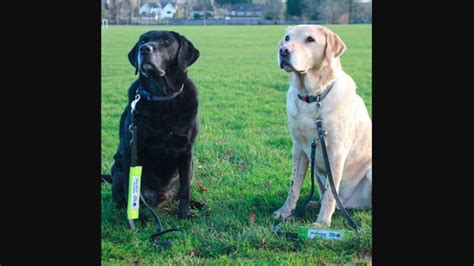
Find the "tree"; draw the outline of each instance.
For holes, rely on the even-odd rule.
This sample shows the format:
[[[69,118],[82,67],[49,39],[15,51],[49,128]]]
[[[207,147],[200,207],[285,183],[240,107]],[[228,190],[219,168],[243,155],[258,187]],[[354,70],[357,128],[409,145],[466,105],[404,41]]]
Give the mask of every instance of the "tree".
[[[317,11],[319,14],[319,19],[320,19],[324,20],[329,23],[340,23],[344,15],[348,16],[349,10],[348,0],[321,0],[320,4],[317,9]]]
[[[320,19],[318,9],[321,3],[321,0],[304,0],[303,3],[303,5],[302,16],[307,19],[312,20],[316,20]]]
[[[111,15],[111,19],[116,25],[118,22],[118,1],[116,0],[111,0],[110,4],[109,11]]]
[[[350,15],[351,18],[350,22],[353,23],[371,23],[372,21],[372,6],[371,2],[355,2],[352,7],[351,16]]]
[[[127,3],[129,5],[127,5],[129,17],[128,18],[128,24],[132,24],[132,20],[133,16],[134,7],[133,3],[136,1],[132,0],[128,0]]]
[[[283,19],[284,17],[284,6],[281,1],[282,0],[267,0],[266,3],[265,7],[266,13],[265,11],[264,17],[267,19],[274,20]]]
[[[252,3],[252,1],[250,0],[215,0],[215,4],[216,3],[220,5],[226,5],[241,4]]]
[[[301,16],[303,7],[304,6],[303,1],[305,0],[287,0],[287,14],[290,16]]]

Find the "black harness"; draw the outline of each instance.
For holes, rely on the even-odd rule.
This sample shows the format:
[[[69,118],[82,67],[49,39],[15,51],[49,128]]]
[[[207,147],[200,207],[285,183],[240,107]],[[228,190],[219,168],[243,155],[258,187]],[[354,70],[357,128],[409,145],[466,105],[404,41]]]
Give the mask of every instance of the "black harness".
[[[310,193],[299,207],[295,208],[286,220],[292,217],[297,217],[303,214],[305,209],[313,197],[314,191],[314,175],[316,148],[318,143],[321,143],[321,147],[327,173],[327,178],[338,207],[349,224],[357,233],[359,229],[359,226],[351,217],[343,205],[336,190],[333,178],[326,145],[325,139],[327,132],[323,129],[320,111],[322,107],[322,101],[329,93],[333,87],[334,83],[332,82],[323,93],[315,96],[303,96],[298,94],[299,99],[307,103],[316,103],[316,111],[317,116],[315,120],[317,130],[317,134],[311,144],[311,186]],[[274,227],[273,231],[278,235],[279,235],[294,239],[298,238],[298,234],[291,232],[284,232],[280,230],[283,221]],[[326,192],[321,180],[318,176],[318,184],[323,192],[324,193]]]
[[[138,137],[138,128],[137,124],[135,120],[136,109],[136,105],[141,98],[147,101],[164,101],[173,99],[177,96],[182,92],[184,87],[184,82],[180,90],[170,95],[164,96],[158,96],[152,95],[141,86],[137,89],[135,98],[131,105],[132,122],[129,127],[132,137],[130,141],[131,149],[131,166],[137,166],[138,162],[138,156],[137,152],[138,142],[137,135]],[[170,232],[178,231],[182,233],[184,242],[186,239],[186,235],[182,229],[174,228],[163,230],[161,222],[157,213],[147,203],[144,198],[140,192],[140,200],[147,208],[151,212],[155,222],[156,233],[150,236],[149,240],[154,246],[158,245],[162,247],[169,247],[171,244],[171,240],[160,241],[160,236]],[[135,232],[135,228],[134,222],[131,218],[129,221],[130,228]]]

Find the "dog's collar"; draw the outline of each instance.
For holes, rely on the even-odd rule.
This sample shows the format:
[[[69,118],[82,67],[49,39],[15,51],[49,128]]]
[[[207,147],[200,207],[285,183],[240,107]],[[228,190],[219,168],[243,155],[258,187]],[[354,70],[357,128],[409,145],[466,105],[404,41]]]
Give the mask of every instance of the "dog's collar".
[[[327,86],[323,93],[316,95],[307,95],[301,96],[303,95],[298,94],[298,98],[303,101],[307,103],[320,102],[327,96],[333,87],[335,81],[333,81]]]
[[[183,90],[184,86],[184,82],[183,84],[180,89],[180,90],[170,95],[162,96],[160,96],[152,95],[141,86],[137,89],[137,94],[141,95],[140,96],[140,98],[142,98],[147,101],[164,101],[172,99],[179,95]]]

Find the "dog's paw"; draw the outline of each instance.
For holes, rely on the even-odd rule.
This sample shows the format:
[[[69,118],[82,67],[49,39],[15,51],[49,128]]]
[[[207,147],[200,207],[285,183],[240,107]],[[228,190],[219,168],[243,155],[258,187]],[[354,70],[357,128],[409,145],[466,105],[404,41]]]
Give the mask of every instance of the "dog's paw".
[[[194,215],[190,213],[178,213],[178,218],[181,219],[190,219],[194,218]]]
[[[188,219],[193,218],[193,216],[191,212],[189,207],[185,208],[178,208],[177,215],[178,213],[178,218],[181,219]]]
[[[288,208],[284,207],[281,207],[281,208],[274,212],[273,215],[274,218],[277,219],[287,220],[291,215],[292,214],[292,210]]]
[[[314,227],[323,228],[329,228],[330,226],[330,222],[328,221],[320,221],[319,219],[311,225]]]
[[[208,205],[204,202],[195,200],[191,200],[190,203],[190,208],[200,210],[206,207]]]

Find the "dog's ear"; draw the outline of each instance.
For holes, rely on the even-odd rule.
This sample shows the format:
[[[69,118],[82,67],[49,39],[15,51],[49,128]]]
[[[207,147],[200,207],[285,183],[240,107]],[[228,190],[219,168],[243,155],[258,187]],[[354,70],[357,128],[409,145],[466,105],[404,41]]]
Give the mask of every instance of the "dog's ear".
[[[198,58],[199,58],[200,54],[199,50],[196,49],[193,44],[189,41],[183,36],[178,33],[174,32],[172,32],[176,37],[177,38],[180,45],[179,48],[177,58],[178,65],[181,71],[186,71],[188,67],[195,63]]]
[[[326,37],[326,47],[325,51],[326,57],[329,60],[333,60],[331,59],[336,58],[342,55],[346,49],[346,46],[339,36],[330,30],[326,28],[325,27]]]
[[[131,64],[131,65],[135,67],[135,76],[138,72],[138,60],[137,55],[138,57],[138,52],[139,42],[137,42],[128,54],[128,59]]]

